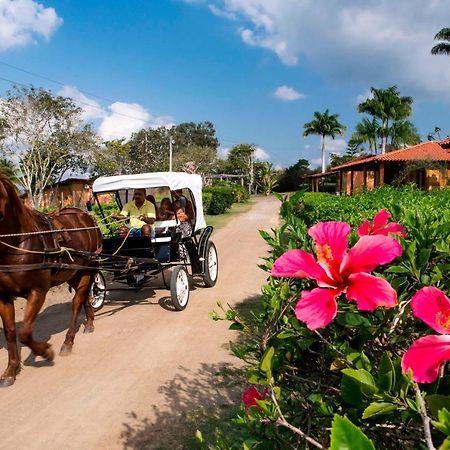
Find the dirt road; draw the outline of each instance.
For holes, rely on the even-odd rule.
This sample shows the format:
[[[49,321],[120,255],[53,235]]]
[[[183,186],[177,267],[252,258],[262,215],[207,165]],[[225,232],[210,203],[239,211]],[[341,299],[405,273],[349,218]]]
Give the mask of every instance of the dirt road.
[[[76,337],[73,353],[70,357],[56,357],[53,364],[32,358],[28,348],[22,348],[23,369],[12,387],[0,390],[1,419],[0,424],[0,449],[103,449],[172,447],[171,440],[179,441],[180,425],[193,410],[214,405],[219,407],[230,402],[231,393],[221,390],[220,381],[237,359],[226,349],[226,343],[234,337],[234,332],[228,330],[229,323],[211,321],[207,315],[215,306],[216,301],[233,304],[258,295],[266,276],[256,265],[267,249],[257,230],[276,226],[279,201],[270,197],[258,199],[249,212],[234,218],[223,228],[212,234],[219,253],[219,281],[213,289],[198,288],[192,291],[186,311],[176,312],[167,307],[167,291],[146,289],[133,293],[114,293],[114,299],[96,315],[94,334],[83,334],[83,325]],[[37,321],[36,336],[52,343],[57,353],[63,341],[70,315],[70,295],[65,287],[51,293]],[[0,343],[0,371],[6,367],[7,355],[2,332]],[[17,320],[20,320],[23,302],[17,299]]]

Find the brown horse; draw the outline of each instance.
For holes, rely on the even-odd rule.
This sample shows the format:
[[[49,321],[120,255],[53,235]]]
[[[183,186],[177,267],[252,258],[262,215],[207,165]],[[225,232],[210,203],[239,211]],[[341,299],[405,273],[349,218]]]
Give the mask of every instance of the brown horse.
[[[96,261],[75,251],[95,252],[100,249],[102,240],[101,234],[94,221],[87,213],[75,208],[65,208],[49,216],[41,214],[26,207],[20,199],[12,182],[4,175],[0,173],[0,314],[3,324],[9,358],[7,367],[0,379],[0,388],[12,385],[21,367],[16,337],[15,314],[13,301],[15,297],[22,297],[27,300],[22,325],[18,333],[20,342],[28,346],[34,354],[49,360],[54,359],[54,353],[49,343],[35,341],[32,334],[34,322],[44,302],[47,293],[50,288],[66,282],[75,292],[72,303],[72,314],[66,336],[60,354],[65,355],[71,352],[77,328],[77,319],[83,304],[86,315],[85,332],[93,332],[94,313],[88,299],[90,287],[95,274]],[[61,247],[70,249],[65,252],[61,252]],[[47,232],[52,229],[56,232]]]

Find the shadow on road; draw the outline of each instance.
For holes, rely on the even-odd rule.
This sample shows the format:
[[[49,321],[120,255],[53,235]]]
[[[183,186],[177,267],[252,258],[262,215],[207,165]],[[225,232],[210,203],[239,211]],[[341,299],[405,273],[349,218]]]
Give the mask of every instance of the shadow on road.
[[[240,428],[230,423],[231,417],[235,416],[239,409],[242,393],[247,386],[245,378],[245,369],[236,367],[230,363],[210,364],[203,363],[199,369],[194,371],[180,366],[174,378],[161,386],[158,390],[165,396],[162,404],[150,406],[153,410],[153,421],[146,417],[139,417],[133,412],[129,412],[121,436],[123,440],[123,448],[136,450],[151,449],[165,450],[174,449],[194,449],[199,448],[195,441],[195,430],[200,430],[205,438],[211,443],[217,438],[235,443],[239,441]],[[247,321],[254,322],[254,315],[261,311],[261,296],[257,295],[248,298],[234,306],[234,310]],[[240,344],[248,343],[248,336],[241,333],[235,336],[234,342]],[[224,343],[224,347],[229,349],[229,345]]]
[[[210,428],[221,424],[225,420],[235,414],[239,406],[242,393],[244,388],[242,382],[243,378],[242,371],[227,363],[220,363],[211,365],[203,364],[196,372],[180,366],[174,378],[163,385],[158,389],[164,396],[163,404],[152,406],[155,419],[151,421],[146,417],[138,417],[133,411],[127,414],[128,420],[123,424],[124,428],[121,434],[124,449],[158,449],[162,450],[196,448],[195,439],[195,430],[200,429],[204,435],[209,435],[215,431]]]

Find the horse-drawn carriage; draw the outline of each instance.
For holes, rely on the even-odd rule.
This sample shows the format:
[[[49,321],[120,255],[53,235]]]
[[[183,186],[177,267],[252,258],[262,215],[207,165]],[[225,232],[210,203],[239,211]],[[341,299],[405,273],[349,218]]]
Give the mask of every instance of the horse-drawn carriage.
[[[211,239],[212,227],[206,226],[203,214],[200,176],[181,173],[156,173],[109,177],[101,177],[94,182],[93,190],[103,222],[97,225],[89,214],[77,208],[65,208],[46,215],[30,209],[24,205],[10,179],[0,172],[0,312],[8,354],[8,366],[0,377],[0,387],[12,386],[21,368],[15,323],[14,300],[18,296],[27,300],[21,327],[18,333],[19,340],[30,348],[34,354],[53,361],[54,352],[50,343],[36,341],[33,336],[34,323],[50,288],[67,282],[73,292],[72,311],[66,336],[59,355],[67,355],[71,353],[78,326],[78,316],[83,306],[86,313],[85,332],[92,332],[94,328],[94,310],[102,306],[109,288],[105,281],[104,273],[111,273],[113,280],[134,288],[139,287],[160,275],[171,292],[172,303],[177,310],[183,310],[188,302],[192,277],[201,278],[206,286],[214,286],[218,277],[217,252]],[[184,196],[189,210],[187,226],[182,227],[179,219],[155,223],[155,235],[136,237],[114,235],[114,224],[105,213],[102,198],[112,193],[119,208],[127,201],[131,191],[138,188],[151,189],[157,199],[179,190]],[[167,284],[166,271],[170,271],[170,280]]]
[[[135,289],[152,284],[156,278],[161,278],[166,288],[170,289],[172,304],[176,310],[183,310],[188,304],[192,278],[200,278],[207,287],[215,286],[218,274],[218,260],[216,248],[210,238],[213,228],[205,223],[202,201],[202,181],[199,175],[174,172],[158,172],[141,174],[101,177],[93,182],[93,194],[103,226],[103,248],[100,260],[100,269],[91,288],[90,299],[93,310],[99,310],[104,304],[107,292],[113,289],[107,286],[112,282],[121,283],[131,289]],[[117,236],[117,222],[105,213],[105,202],[114,200],[119,211],[132,197],[135,189],[145,189],[148,195],[157,202],[169,197],[173,203],[175,193],[184,197],[187,219],[183,224],[176,215],[173,219],[156,221],[153,226],[153,232],[148,236]]]

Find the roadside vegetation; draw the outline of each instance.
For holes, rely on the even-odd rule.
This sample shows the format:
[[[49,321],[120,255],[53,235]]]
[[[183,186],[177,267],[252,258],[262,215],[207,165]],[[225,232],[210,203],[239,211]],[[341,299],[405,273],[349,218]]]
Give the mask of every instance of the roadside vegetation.
[[[450,294],[450,212],[445,206],[450,202],[450,189],[426,192],[407,186],[402,188],[387,187],[349,197],[299,192],[289,198],[280,196],[280,212],[284,222],[279,229],[261,233],[272,250],[262,267],[270,276],[254,314],[242,314],[238,308],[231,310],[220,305],[212,314],[213,319],[231,321],[230,328],[241,331],[241,338],[230,346],[233,353],[245,362],[246,367],[241,408],[230,423],[246,435],[235,433],[235,439],[215,440],[206,434],[196,433],[200,448],[233,449],[313,448],[350,449],[445,449],[450,447],[450,373],[449,368]]]

